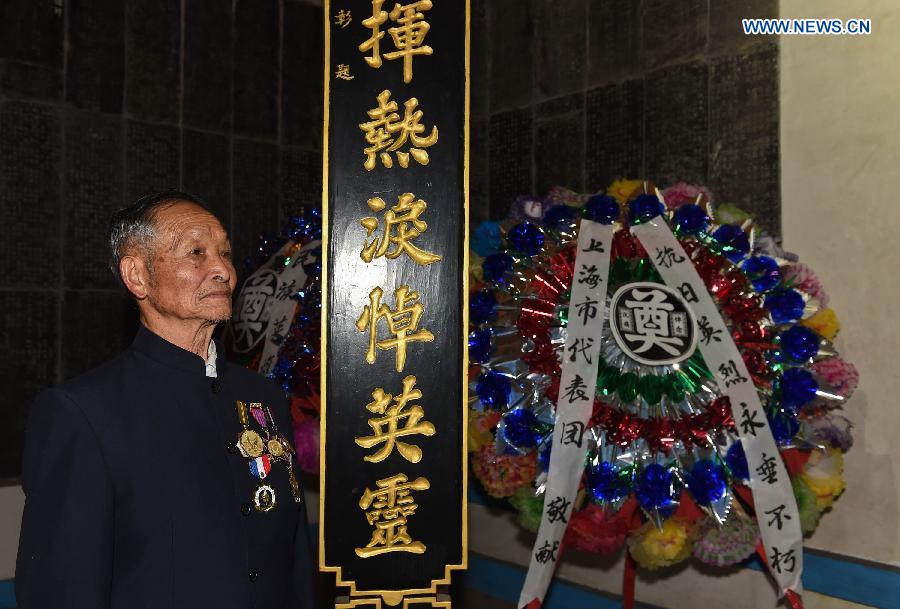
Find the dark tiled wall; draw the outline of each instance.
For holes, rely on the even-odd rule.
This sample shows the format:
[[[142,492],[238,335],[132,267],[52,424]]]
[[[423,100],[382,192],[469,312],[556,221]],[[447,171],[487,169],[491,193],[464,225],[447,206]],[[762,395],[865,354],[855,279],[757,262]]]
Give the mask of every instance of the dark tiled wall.
[[[777,43],[771,37],[745,37],[740,28],[740,18],[777,16],[778,0],[472,0],[472,215],[475,222],[486,217],[503,217],[517,194],[543,195],[555,183],[581,191],[597,191],[617,177],[647,177],[665,185],[682,180],[707,184],[719,201],[733,202],[757,214],[763,226],[777,233],[780,229]]]
[[[129,343],[135,322],[133,307],[115,287],[105,265],[104,226],[111,211],[145,192],[175,186],[204,196],[233,233],[238,257],[250,251],[260,230],[275,230],[297,205],[318,201],[320,186],[322,9],[297,0],[5,0],[0,6],[0,296],[2,303],[0,374],[7,400],[0,408],[0,477],[16,474],[26,406],[38,390],[91,367]],[[542,194],[555,183],[586,191],[599,189],[618,176],[646,176],[658,181],[695,180],[708,184],[717,195],[758,213],[764,226],[779,230],[777,46],[771,39],[746,37],[739,30],[740,17],[775,16],[778,0],[472,0],[471,219],[503,216],[517,194]]]
[[[203,196],[232,232],[238,261],[251,251],[261,230],[273,231],[296,207],[320,202],[322,8],[296,0],[4,0],[0,5],[0,350],[0,479],[17,475],[26,408],[38,390],[95,366],[131,342],[136,322],[135,308],[117,288],[106,266],[105,227],[111,212],[146,192],[178,187]]]

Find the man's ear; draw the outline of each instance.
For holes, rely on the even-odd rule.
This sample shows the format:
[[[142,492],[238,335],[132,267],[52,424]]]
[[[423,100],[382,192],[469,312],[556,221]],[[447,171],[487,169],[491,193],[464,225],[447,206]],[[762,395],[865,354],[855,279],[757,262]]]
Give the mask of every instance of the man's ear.
[[[142,257],[131,255],[126,255],[121,258],[119,264],[120,275],[125,286],[139,301],[147,297],[149,288],[150,276],[149,270],[145,261]]]

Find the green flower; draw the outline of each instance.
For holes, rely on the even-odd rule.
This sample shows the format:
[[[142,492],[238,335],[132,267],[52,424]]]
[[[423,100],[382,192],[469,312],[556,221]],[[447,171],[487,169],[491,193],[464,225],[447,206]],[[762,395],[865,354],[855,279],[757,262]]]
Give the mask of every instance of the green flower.
[[[516,519],[519,524],[524,528],[535,533],[538,531],[541,520],[543,508],[543,495],[539,496],[535,496],[535,490],[529,485],[518,488],[513,495],[509,497],[509,501],[516,509],[518,513]]]

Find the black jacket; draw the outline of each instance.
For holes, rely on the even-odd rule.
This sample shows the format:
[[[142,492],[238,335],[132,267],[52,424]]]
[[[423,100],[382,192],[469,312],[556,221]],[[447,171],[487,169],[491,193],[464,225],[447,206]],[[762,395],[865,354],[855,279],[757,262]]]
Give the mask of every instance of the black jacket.
[[[284,395],[275,383],[223,359],[224,349],[219,346],[216,379],[206,377],[203,360],[141,327],[132,346],[107,364],[40,395],[32,405],[27,428],[22,479],[26,499],[17,564],[16,593],[20,609],[251,609],[312,608],[312,569],[304,504],[293,500],[286,463],[276,463],[264,481],[275,490],[276,507],[265,513],[255,510],[252,496],[261,482],[252,476],[247,459],[235,447],[241,428],[235,401],[260,402],[270,407],[280,432],[291,439],[291,422]]]

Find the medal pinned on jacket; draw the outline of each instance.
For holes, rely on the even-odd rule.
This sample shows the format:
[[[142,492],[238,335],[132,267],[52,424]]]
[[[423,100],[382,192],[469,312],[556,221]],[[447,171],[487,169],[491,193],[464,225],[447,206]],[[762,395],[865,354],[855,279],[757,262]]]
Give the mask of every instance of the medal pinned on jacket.
[[[294,451],[288,440],[280,433],[268,407],[264,407],[261,403],[251,403],[248,408],[244,402],[236,401],[239,420],[243,428],[239,433],[236,445],[241,455],[247,459],[250,474],[261,482],[253,494],[253,502],[257,511],[268,512],[277,506],[275,491],[270,485],[263,482],[277,463],[283,462],[287,468],[295,503],[301,500],[300,489],[293,468],[292,456]],[[262,431],[262,435],[250,427],[251,416]]]

